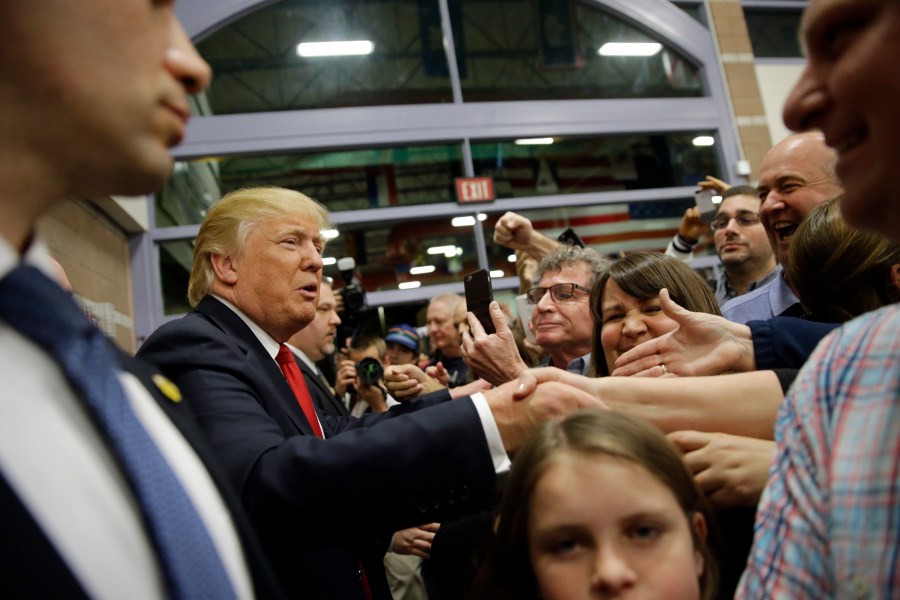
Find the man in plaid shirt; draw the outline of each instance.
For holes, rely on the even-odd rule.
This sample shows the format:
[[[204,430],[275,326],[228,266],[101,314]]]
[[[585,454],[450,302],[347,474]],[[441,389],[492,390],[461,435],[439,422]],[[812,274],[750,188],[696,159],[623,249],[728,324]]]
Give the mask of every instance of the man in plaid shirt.
[[[824,339],[806,364],[784,402],[776,424],[777,453],[759,509],[753,550],[737,594],[738,598],[891,598],[900,596],[900,322],[900,308],[893,305],[855,319]],[[895,184],[900,148],[900,73],[894,64],[900,53],[900,3],[896,0],[811,0],[804,15],[801,30],[808,56],[808,66],[787,101],[784,112],[785,123],[794,130],[821,128],[828,144],[838,150],[837,172],[847,190],[841,206],[846,219],[857,227],[879,232],[900,242],[900,188]]]

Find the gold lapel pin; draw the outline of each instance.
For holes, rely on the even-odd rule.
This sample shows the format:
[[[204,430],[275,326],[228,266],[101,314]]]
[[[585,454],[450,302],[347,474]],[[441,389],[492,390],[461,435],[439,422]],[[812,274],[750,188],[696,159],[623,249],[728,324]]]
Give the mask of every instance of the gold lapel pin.
[[[151,379],[161,392],[172,402],[177,403],[182,400],[182,396],[178,387],[172,382],[161,374],[154,374]]]

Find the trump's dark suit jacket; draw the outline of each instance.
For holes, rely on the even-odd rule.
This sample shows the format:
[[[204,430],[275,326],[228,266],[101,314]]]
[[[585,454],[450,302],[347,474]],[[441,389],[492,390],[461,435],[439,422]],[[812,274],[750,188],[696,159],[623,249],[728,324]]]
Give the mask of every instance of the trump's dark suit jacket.
[[[87,598],[86,592],[24,505],[0,472],[0,514],[2,518],[0,529],[0,578],[2,589],[1,595],[6,598]],[[230,484],[215,462],[202,435],[184,402],[176,404],[164,397],[151,381],[151,376],[159,372],[146,364],[122,354],[120,360],[124,369],[132,373],[141,381],[193,448],[205,465],[231,514],[233,522],[240,537],[245,557],[252,579],[255,595],[259,599],[284,597],[267,563],[265,556]],[[84,552],[90,552],[90,542],[86,539]]]
[[[139,354],[154,363],[182,389],[221,464],[241,494],[245,506],[283,583],[293,596],[307,598],[360,598],[361,590],[348,587],[350,560],[337,567],[334,560],[319,562],[315,550],[353,549],[356,542],[412,526],[462,514],[491,503],[496,476],[476,408],[468,398],[450,402],[422,400],[359,419],[320,416],[326,439],[316,439],[278,366],[243,321],[220,301],[208,295],[187,317],[164,325],[145,342]]]

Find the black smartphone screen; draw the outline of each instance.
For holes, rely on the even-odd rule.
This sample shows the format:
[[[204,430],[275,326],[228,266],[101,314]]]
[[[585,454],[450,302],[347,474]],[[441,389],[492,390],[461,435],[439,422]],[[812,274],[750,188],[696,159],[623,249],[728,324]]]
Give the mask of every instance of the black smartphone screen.
[[[574,230],[573,228],[569,227],[560,234],[558,238],[558,241],[571,245],[583,248],[586,246],[580,237]]]
[[[496,332],[490,315],[489,306],[493,298],[492,289],[489,274],[485,269],[481,269],[465,275],[464,280],[465,293],[467,306],[468,311],[474,313],[487,334],[492,334]]]

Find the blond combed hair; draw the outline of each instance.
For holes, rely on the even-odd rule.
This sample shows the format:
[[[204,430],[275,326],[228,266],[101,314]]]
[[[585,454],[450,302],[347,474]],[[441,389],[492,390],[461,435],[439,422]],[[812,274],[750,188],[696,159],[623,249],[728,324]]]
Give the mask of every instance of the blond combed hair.
[[[258,187],[236,190],[225,195],[211,207],[195,239],[192,265],[188,290],[188,301],[195,307],[209,291],[215,279],[211,256],[217,254],[239,256],[249,233],[258,224],[291,214],[303,213],[314,221],[320,231],[331,227],[327,209],[316,201],[297,191],[278,187]]]

